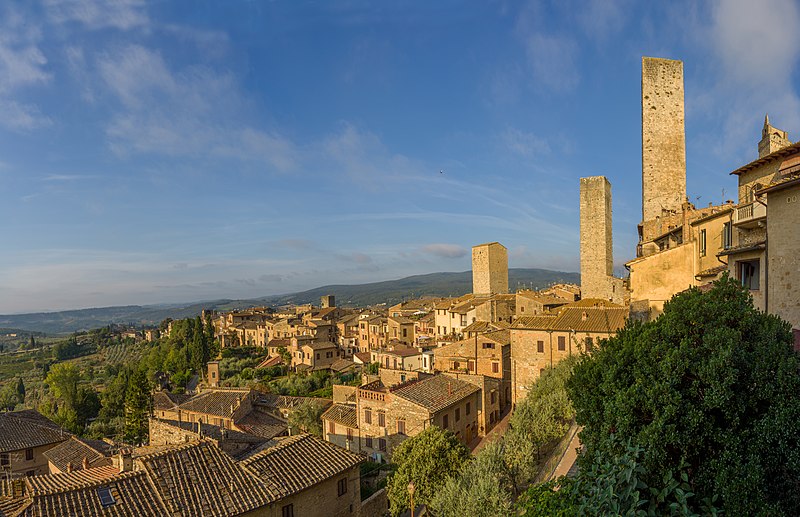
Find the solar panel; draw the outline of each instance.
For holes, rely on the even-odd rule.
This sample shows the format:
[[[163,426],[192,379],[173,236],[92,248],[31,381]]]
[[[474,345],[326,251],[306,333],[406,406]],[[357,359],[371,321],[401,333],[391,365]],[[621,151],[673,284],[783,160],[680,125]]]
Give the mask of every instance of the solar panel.
[[[97,489],[97,493],[100,499],[101,505],[104,509],[111,506],[114,505],[116,501],[111,493],[110,488],[106,487],[101,487]]]

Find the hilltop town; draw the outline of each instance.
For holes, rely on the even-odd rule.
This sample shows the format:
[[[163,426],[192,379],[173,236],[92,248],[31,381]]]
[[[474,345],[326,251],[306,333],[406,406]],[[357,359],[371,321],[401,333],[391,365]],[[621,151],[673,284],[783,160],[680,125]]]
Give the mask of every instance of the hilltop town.
[[[162,358],[142,374],[144,388],[137,394],[128,386],[122,412],[127,436],[87,437],[58,418],[58,408],[48,417],[24,405],[0,415],[0,516],[69,515],[160,515],[379,516],[400,511],[391,481],[397,455],[406,462],[408,442],[440,432],[473,456],[521,431],[522,415],[560,366],[591,356],[627,326],[657,321],[680,293],[707,293],[731,278],[747,292],[756,310],[779,317],[791,327],[795,350],[800,350],[800,271],[797,229],[800,225],[800,147],[766,117],[751,160],[729,173],[738,181],[737,198],[718,205],[696,206],[687,199],[683,62],[649,57],[642,58],[642,219],[638,226],[639,241],[623,279],[613,275],[612,186],[605,176],[580,178],[580,285],[556,284],[542,289],[509,291],[507,248],[495,241],[472,247],[472,293],[457,297],[412,299],[391,306],[339,307],[335,292],[322,297],[318,304],[250,308],[225,312],[206,311],[197,320],[167,321],[159,328],[120,331],[139,348],[141,356],[186,339],[181,368]],[[542,482],[577,474],[576,451],[582,446],[574,413],[546,422],[554,431],[540,440],[525,435],[537,450],[524,460],[534,472],[517,485],[515,496]],[[409,499],[424,497],[421,478],[408,485]],[[139,412],[140,433],[128,433]]]

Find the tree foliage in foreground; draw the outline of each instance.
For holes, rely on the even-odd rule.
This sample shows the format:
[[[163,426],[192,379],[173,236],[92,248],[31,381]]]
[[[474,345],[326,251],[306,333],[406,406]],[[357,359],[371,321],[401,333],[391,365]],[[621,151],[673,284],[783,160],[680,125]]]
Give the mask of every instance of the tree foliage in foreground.
[[[434,496],[444,485],[448,477],[453,477],[459,472],[469,455],[467,448],[462,444],[452,432],[431,426],[419,434],[404,441],[392,452],[392,461],[396,464],[397,468],[390,478],[387,487],[387,494],[390,504],[390,513],[395,517],[410,506],[408,484],[413,481],[415,487],[414,496],[415,505],[430,504]]]
[[[597,457],[608,459],[620,455],[616,435],[641,448],[641,470],[637,475],[646,486],[660,486],[667,479],[681,479],[696,496],[695,501],[719,497],[719,505],[729,515],[800,515],[800,391],[800,357],[792,350],[790,326],[778,318],[754,309],[749,293],[726,275],[707,294],[693,288],[672,298],[657,321],[643,324],[630,322],[617,336],[605,342],[593,356],[582,358],[567,386],[577,412],[577,421],[585,427],[581,435],[586,451],[582,466],[587,469]]]
[[[318,401],[306,400],[297,406],[290,414],[287,422],[290,428],[294,430],[299,430],[321,437],[322,435],[322,427],[321,416],[326,409],[324,404]]]

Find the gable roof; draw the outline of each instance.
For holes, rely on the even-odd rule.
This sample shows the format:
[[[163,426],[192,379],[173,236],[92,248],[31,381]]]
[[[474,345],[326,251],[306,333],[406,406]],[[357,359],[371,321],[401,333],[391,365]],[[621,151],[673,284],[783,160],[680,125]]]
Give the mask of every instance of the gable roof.
[[[94,440],[84,439],[73,436],[67,440],[43,453],[46,459],[62,472],[66,472],[70,463],[73,471],[82,470],[84,457],[88,460],[90,468],[101,466],[108,466],[112,464],[110,453],[111,445],[101,440]]]
[[[153,410],[171,410],[190,399],[192,395],[184,394],[177,394],[166,391],[158,391],[153,394]]]
[[[242,464],[255,473],[269,487],[270,491],[282,497],[300,492],[322,481],[338,475],[361,463],[366,457],[347,450],[308,434],[302,434],[275,440],[275,445],[267,448],[243,460]]]
[[[479,387],[459,379],[441,374],[438,374],[407,385],[393,391],[393,394],[425,408],[433,414],[459,401],[475,392],[480,390]]]
[[[25,410],[21,411],[0,413],[0,452],[8,452],[63,442],[69,438],[71,434],[34,410]]]
[[[358,429],[358,424],[357,411],[355,406],[346,404],[334,404],[321,415],[321,419],[333,421],[349,428]]]
[[[269,489],[249,471],[241,466],[217,447],[206,439],[137,458],[151,478],[162,498],[167,509],[167,514],[202,517],[220,517],[240,514],[265,505],[277,499],[277,493]]]
[[[180,410],[200,413],[229,418],[231,417],[233,412],[249,394],[249,390],[215,389],[203,392],[195,396],[178,406]]]

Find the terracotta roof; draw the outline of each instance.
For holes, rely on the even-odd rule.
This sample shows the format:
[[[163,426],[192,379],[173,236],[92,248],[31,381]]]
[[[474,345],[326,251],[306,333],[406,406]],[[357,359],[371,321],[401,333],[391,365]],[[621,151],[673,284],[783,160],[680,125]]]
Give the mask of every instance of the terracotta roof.
[[[73,471],[82,470],[84,457],[88,460],[90,468],[111,465],[110,451],[111,445],[101,440],[95,440],[83,439],[72,436],[67,440],[43,453],[44,457],[62,472],[68,471],[67,465],[71,463]]]
[[[419,355],[422,353],[417,349],[413,347],[398,347],[392,350],[385,349],[380,352],[385,355],[390,355],[400,357],[411,357]]]
[[[517,295],[540,303],[543,305],[563,305],[569,302],[562,298],[549,294],[543,294],[538,292],[532,291],[521,291],[516,293]]]
[[[10,517],[74,516],[89,517],[156,516],[167,515],[169,512],[146,473],[139,471],[120,473],[113,467],[101,467],[73,473],[25,478],[26,490],[25,497],[0,504],[0,508]],[[9,511],[8,507],[15,503],[17,507],[15,511]],[[108,496],[105,506],[100,494]]]
[[[368,352],[359,352],[354,354],[354,358],[358,358],[361,362],[365,364],[369,364],[371,361],[371,354]]]
[[[270,439],[283,434],[287,431],[287,424],[263,411],[255,409],[234,425],[247,433],[263,439]]]
[[[340,358],[335,361],[330,365],[330,369],[335,372],[341,372],[351,368],[355,367],[355,363],[352,361],[344,358]]]
[[[790,187],[800,183],[800,175],[796,174],[791,174],[758,190],[757,193],[759,195]]]
[[[276,366],[284,363],[283,358],[279,355],[265,358],[258,366],[257,364],[256,368],[264,368]]]
[[[512,326],[515,329],[549,329],[556,317],[555,313],[550,315],[528,316],[517,318]]]
[[[326,412],[321,415],[321,419],[330,420],[350,428],[357,429],[358,427],[358,421],[357,410],[355,406],[344,404],[333,404]]]
[[[176,394],[165,391],[159,391],[154,393],[153,398],[153,410],[171,410],[190,399],[192,395],[184,394]]]
[[[63,442],[69,438],[71,434],[34,410],[25,410],[21,411],[0,413],[0,452],[8,452]]]
[[[258,436],[248,432],[242,432],[234,430],[224,429],[226,439],[234,442],[249,443],[253,444],[258,443],[262,443],[273,437],[266,438]],[[186,431],[197,432],[198,423],[194,422],[160,419],[154,419],[154,421]],[[218,440],[223,440],[223,428],[212,424],[202,423],[200,429],[202,436]],[[156,450],[146,451],[145,455],[158,451]]]
[[[271,339],[267,344],[268,347],[289,347],[291,344],[291,340],[289,339]]]
[[[719,273],[727,270],[729,266],[725,265],[720,265],[715,267],[704,270],[697,274],[696,276],[700,277],[704,277],[715,276]]]
[[[305,397],[271,394],[263,394],[258,397],[257,402],[258,403],[268,407],[280,409],[289,409],[294,408],[307,401],[319,402],[317,403],[328,405],[332,403],[330,399],[311,397]]]
[[[743,244],[729,248],[717,253],[717,256],[725,256],[735,254],[742,253],[755,250],[765,249],[766,245],[765,241],[749,244]]]
[[[502,329],[485,333],[479,337],[479,340],[487,339],[495,342],[501,344],[510,344],[510,330],[506,329]]]
[[[394,323],[403,324],[413,324],[414,320],[404,316],[391,316],[387,319],[396,322]]]
[[[800,141],[778,150],[768,155],[753,161],[731,172],[730,175],[738,175],[748,171],[772,160],[796,153],[800,148]]]
[[[165,451],[140,457],[137,461],[141,462],[155,485],[168,511],[164,513],[185,516],[210,517],[238,515],[263,506],[277,499],[277,493],[266,486],[249,471],[207,440],[196,442],[171,448]]]
[[[550,327],[551,330],[562,331],[591,332],[614,333],[624,326],[628,316],[628,310],[623,307],[572,307],[562,310],[558,317],[555,319]]]
[[[453,377],[440,374],[417,381],[392,391],[393,394],[425,408],[431,413],[435,413],[459,401],[475,392],[481,390],[477,386]]]
[[[276,440],[276,444],[244,460],[242,464],[252,471],[273,491],[282,497],[300,492],[322,481],[341,474],[361,463],[366,458],[308,434],[301,434]]]
[[[465,326],[462,330],[463,333],[468,333],[472,332],[483,333],[487,332],[491,330],[496,330],[499,328],[494,324],[490,322],[479,320],[477,320],[466,327]]]
[[[188,411],[230,418],[233,412],[248,394],[248,390],[233,390],[214,389],[200,393],[179,406],[182,411]]]

